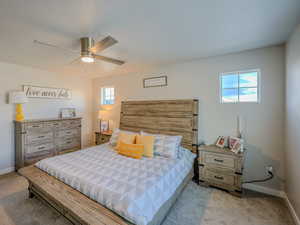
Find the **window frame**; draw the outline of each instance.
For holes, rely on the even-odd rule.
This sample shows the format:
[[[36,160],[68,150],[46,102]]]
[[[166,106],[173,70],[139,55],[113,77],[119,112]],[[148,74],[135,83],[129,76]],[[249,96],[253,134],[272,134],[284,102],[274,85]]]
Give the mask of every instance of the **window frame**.
[[[231,104],[246,103],[250,103],[259,104],[261,101],[261,70],[259,69],[249,69],[247,70],[240,70],[228,72],[223,72],[219,74],[219,93],[220,103],[223,104]],[[251,72],[257,72],[257,86],[255,87],[240,87],[240,74],[246,73],[250,73]],[[257,88],[257,101],[240,101],[240,89],[244,89],[245,88]],[[238,76],[238,87],[236,88],[223,88],[222,85],[222,77],[231,74],[237,74]],[[238,100],[234,102],[225,102],[222,100],[223,96],[222,93],[223,89],[226,90],[236,90],[237,88],[238,94]]]
[[[111,105],[115,104],[115,96],[116,98],[115,87],[113,86],[104,86],[100,88],[100,105]],[[113,97],[114,96],[113,100],[113,104],[104,104],[105,96],[104,92],[105,92],[104,90],[108,88],[113,88],[113,93],[114,93]]]

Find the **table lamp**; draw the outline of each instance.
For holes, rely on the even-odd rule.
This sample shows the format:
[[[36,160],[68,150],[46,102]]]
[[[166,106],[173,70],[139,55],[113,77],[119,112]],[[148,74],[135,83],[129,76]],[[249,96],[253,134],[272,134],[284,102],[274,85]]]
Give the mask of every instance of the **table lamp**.
[[[98,118],[100,123],[100,132],[109,132],[110,130],[111,123],[112,121],[110,119],[110,112],[107,110],[102,110],[104,109],[100,110],[99,110],[98,114]],[[102,128],[106,127],[107,128],[103,130]]]
[[[13,91],[15,92],[10,92],[9,97],[10,104],[11,103],[16,104],[16,116],[15,120],[18,121],[23,121],[24,119],[24,115],[22,107],[22,104],[28,102],[28,99],[25,93],[21,91]]]

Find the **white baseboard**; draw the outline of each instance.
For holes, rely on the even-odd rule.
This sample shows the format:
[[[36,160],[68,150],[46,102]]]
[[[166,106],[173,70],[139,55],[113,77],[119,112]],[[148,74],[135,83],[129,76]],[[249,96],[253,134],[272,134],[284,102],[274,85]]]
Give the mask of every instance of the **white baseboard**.
[[[11,172],[15,171],[15,168],[13,167],[7,167],[9,168],[1,169],[0,170],[0,175],[6,174]]]
[[[300,225],[300,220],[294,208],[288,198],[287,194],[283,191],[277,190],[270,188],[258,185],[252,184],[245,184],[244,183],[243,188],[266,194],[282,198],[284,199],[291,214],[296,225]]]
[[[285,195],[284,191],[282,191],[266,187],[259,185],[257,185],[249,183],[250,184],[245,184],[244,183],[243,188],[251,190],[262,193],[278,197],[283,198],[285,197]]]
[[[300,225],[300,220],[293,206],[289,200],[288,195],[287,197],[286,193],[284,193],[284,199],[286,202],[288,208],[293,218],[296,225]]]

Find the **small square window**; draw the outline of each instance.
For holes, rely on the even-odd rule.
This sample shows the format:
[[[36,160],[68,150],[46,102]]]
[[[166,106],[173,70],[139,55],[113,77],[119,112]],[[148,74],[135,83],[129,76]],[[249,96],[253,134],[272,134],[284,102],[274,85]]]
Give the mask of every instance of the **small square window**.
[[[221,103],[226,103],[249,102],[259,102],[259,70],[251,70],[249,71],[245,71],[229,73],[225,73],[221,74],[220,80],[221,98]]]
[[[114,88],[112,87],[104,87],[102,88],[101,89],[101,104],[104,105],[110,105],[114,104],[115,100]]]

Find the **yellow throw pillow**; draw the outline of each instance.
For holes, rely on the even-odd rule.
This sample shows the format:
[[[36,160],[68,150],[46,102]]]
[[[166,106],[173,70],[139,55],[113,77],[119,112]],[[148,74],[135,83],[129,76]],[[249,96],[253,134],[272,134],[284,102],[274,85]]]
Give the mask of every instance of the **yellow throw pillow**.
[[[121,132],[118,137],[117,146],[116,145],[116,150],[118,150],[120,143],[121,142],[128,144],[133,144],[135,143],[136,135],[137,134],[131,134],[123,133]]]
[[[144,151],[144,145],[140,144],[128,144],[121,141],[119,143],[118,153],[122,155],[137,159],[141,159]]]
[[[154,147],[154,143],[155,137],[153,136],[147,136],[137,135],[136,138],[136,144],[140,144],[144,145],[144,151],[143,155],[146,157],[150,157],[151,158],[153,157]]]

